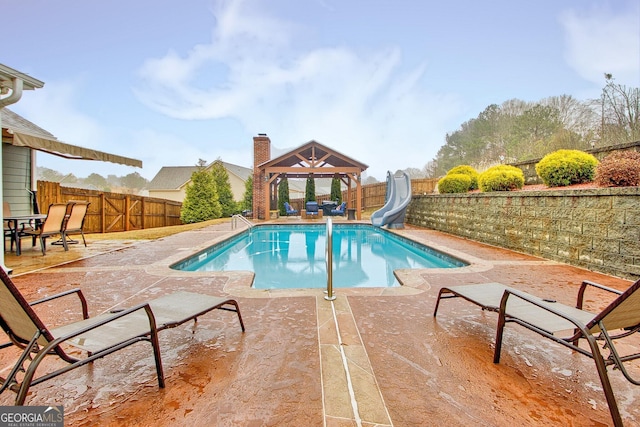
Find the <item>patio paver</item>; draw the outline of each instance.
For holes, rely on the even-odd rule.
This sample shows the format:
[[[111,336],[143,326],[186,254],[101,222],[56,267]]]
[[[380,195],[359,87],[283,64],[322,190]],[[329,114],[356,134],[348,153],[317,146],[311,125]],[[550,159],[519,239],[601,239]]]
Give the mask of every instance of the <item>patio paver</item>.
[[[232,295],[238,299],[248,331],[241,333],[232,314],[215,312],[199,318],[197,326],[189,325],[162,332],[161,341],[167,388],[158,390],[151,355],[145,345],[131,347],[115,357],[106,358],[32,388],[27,405],[64,405],[66,426],[118,425],[163,426],[358,426],[475,425],[498,426],[573,425],[610,425],[609,413],[592,361],[526,331],[506,332],[502,363],[492,364],[496,317],[462,301],[443,301],[437,318],[431,317],[439,287],[468,283],[498,282],[571,304],[581,280],[588,279],[624,290],[628,281],[485,245],[430,230],[409,227],[399,232],[472,262],[471,266],[453,270],[419,270],[399,272],[407,286],[394,289],[336,289],[337,298],[332,307],[319,290],[259,291],[249,289],[250,273],[192,273],[169,270],[168,265],[231,234],[229,223],[146,242],[90,242],[87,249],[75,244],[63,258],[55,259],[57,247],[47,252],[50,262],[72,260],[66,264],[49,267],[41,259],[28,263],[28,254],[19,260],[7,254],[6,264],[14,267],[14,280],[29,300],[74,287],[83,288],[93,313],[132,304],[181,288],[213,295]],[[640,425],[640,388],[629,384],[618,371],[609,372],[626,426]],[[78,309],[71,305],[42,307],[40,313],[49,321],[61,321]],[[11,357],[7,352],[0,354],[0,370],[7,371]],[[0,395],[0,405],[12,404],[13,393]],[[595,307],[604,304],[595,293],[587,301]],[[640,377],[640,364],[630,366],[635,375]]]

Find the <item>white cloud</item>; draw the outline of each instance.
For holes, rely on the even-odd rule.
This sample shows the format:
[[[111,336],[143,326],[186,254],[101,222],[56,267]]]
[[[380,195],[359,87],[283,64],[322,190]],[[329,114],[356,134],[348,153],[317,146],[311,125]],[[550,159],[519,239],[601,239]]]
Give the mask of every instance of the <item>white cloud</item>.
[[[565,29],[566,52],[566,59],[579,75],[587,80],[605,86],[604,73],[611,73],[618,83],[634,86],[640,86],[640,9],[636,1],[627,2],[628,7],[614,11],[605,5],[598,5],[585,12],[570,10],[564,13],[559,20]]]
[[[106,135],[99,122],[83,113],[73,106],[76,102],[76,96],[82,88],[82,83],[65,81],[54,81],[46,83],[46,90],[38,90],[24,96],[14,108],[17,112],[44,129],[50,132],[60,140],[75,145],[92,148],[104,147],[106,142]]]
[[[228,1],[216,13],[217,23],[211,44],[197,46],[184,56],[171,52],[160,59],[148,59],[139,71],[140,84],[135,91],[140,100],[150,107],[171,117],[183,119],[208,119],[233,118],[243,125],[248,133],[266,132],[270,135],[273,145],[293,147],[314,139],[371,166],[370,175],[383,178],[387,169],[421,167],[433,158],[444,137],[451,118],[460,111],[455,97],[439,94],[424,82],[425,63],[407,71],[403,69],[402,54],[398,48],[387,48],[376,51],[360,52],[344,47],[320,47],[302,52],[295,52],[292,46],[296,31],[295,26],[256,12],[255,5],[247,9],[245,1]]]
[[[210,159],[210,154],[195,146],[189,144],[180,137],[174,134],[164,133],[151,129],[140,129],[132,134],[132,138],[130,147],[133,151],[138,152],[139,158],[144,162],[145,177],[151,180],[163,166],[195,166],[200,158],[210,162],[216,159]]]

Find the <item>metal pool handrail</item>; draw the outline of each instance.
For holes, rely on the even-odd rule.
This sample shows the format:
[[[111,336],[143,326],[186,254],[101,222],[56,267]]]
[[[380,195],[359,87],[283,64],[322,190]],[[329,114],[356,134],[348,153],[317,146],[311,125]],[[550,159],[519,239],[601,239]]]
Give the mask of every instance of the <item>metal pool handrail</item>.
[[[333,295],[332,270],[332,219],[327,217],[326,230],[326,258],[327,280],[327,288],[326,293],[328,294],[323,297],[327,300],[332,301],[337,298]]]
[[[239,219],[251,228],[255,225],[243,216],[239,214],[233,214],[231,218],[231,224],[232,230],[237,228],[237,220]]]

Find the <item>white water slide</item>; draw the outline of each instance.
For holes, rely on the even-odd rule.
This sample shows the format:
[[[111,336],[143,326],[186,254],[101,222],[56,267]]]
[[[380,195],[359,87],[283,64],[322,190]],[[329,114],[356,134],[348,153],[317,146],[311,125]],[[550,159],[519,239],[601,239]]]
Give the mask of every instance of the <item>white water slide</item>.
[[[409,175],[403,171],[398,170],[393,176],[390,171],[387,174],[387,199],[383,207],[372,214],[371,219],[372,225],[379,227],[387,225],[387,228],[403,228],[405,217],[407,207],[411,200],[412,195],[411,188],[411,181]]]

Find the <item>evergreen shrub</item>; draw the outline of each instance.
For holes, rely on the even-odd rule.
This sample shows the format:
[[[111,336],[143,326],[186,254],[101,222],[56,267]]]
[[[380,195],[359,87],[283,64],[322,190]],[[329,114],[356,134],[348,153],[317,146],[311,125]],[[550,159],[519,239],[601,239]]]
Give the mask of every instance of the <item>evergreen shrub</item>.
[[[191,174],[191,183],[187,185],[185,197],[182,206],[180,219],[184,224],[195,223],[220,218],[222,214],[222,207],[219,201],[218,193],[215,180],[213,174],[207,171],[203,168],[201,168]]]
[[[536,165],[536,171],[538,175],[546,185],[550,187],[565,186],[569,185],[589,182],[593,181],[598,161],[593,155],[579,150],[571,150],[561,149],[546,155]]]
[[[610,154],[604,158],[600,164],[596,168],[595,181],[598,186],[610,187],[636,186],[640,185],[640,152],[634,151],[618,151]]]
[[[520,189],[524,186],[524,174],[521,169],[513,166],[505,165],[497,165],[499,166],[494,166],[479,174],[478,179],[479,189],[484,192],[499,191],[508,191]]]
[[[443,194],[448,193],[464,193],[468,192],[470,187],[472,183],[472,180],[470,176],[466,174],[452,174],[448,173],[438,181],[438,189],[439,193]]]
[[[479,173],[472,167],[468,165],[460,165],[450,169],[447,173],[447,175],[452,174],[461,174],[468,175],[471,179],[469,190],[474,190],[478,189],[478,177]]]

